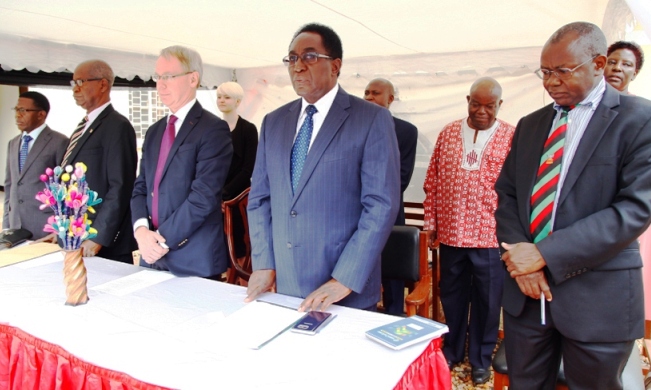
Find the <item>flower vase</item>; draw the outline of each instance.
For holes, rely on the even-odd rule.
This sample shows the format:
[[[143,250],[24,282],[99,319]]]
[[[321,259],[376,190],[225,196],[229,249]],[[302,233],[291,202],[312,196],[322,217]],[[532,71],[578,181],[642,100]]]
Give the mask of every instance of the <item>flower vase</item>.
[[[82,255],[82,249],[80,248],[75,250],[65,250],[64,267],[64,282],[66,289],[66,305],[75,306],[87,303],[88,299],[87,288],[87,274]]]

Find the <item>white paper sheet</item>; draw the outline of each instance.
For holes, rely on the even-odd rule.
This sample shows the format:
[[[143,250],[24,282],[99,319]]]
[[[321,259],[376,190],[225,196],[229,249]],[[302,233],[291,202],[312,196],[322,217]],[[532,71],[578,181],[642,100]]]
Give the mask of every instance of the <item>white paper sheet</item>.
[[[16,264],[15,266],[22,269],[28,269],[38,267],[49,264],[57,262],[63,262],[64,258],[63,252],[54,253]]]
[[[117,296],[123,296],[154,285],[173,278],[176,277],[172,274],[167,272],[144,270],[97,286],[90,289],[92,290],[104,292]]]
[[[230,345],[254,349],[258,349],[262,347],[279,335],[290,328],[295,322],[305,314],[294,310],[263,302],[253,301],[229,316],[220,325],[215,334],[222,334],[221,340],[227,339]]]

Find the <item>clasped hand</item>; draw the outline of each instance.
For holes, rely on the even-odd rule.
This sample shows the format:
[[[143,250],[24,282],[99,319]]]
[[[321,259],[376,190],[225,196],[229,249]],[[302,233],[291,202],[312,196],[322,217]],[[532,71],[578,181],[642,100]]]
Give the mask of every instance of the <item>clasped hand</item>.
[[[165,243],[165,238],[158,233],[150,230],[145,227],[139,227],[134,234],[137,241],[140,254],[142,259],[149,264],[153,264],[169,252],[169,249],[162,247],[159,243]]]

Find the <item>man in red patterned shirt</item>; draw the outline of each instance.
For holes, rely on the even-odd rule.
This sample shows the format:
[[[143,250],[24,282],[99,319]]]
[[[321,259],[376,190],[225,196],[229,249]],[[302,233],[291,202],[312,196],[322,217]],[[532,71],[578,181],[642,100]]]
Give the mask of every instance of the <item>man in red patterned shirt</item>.
[[[443,351],[450,367],[464,359],[466,339],[468,333],[468,358],[472,368],[472,377],[475,384],[485,383],[490,377],[489,367],[498,332],[504,269],[499,253],[494,215],[497,204],[497,195],[494,190],[494,186],[510,147],[514,131],[514,126],[496,119],[501,103],[501,87],[497,81],[491,78],[480,78],[473,84],[467,97],[468,105],[468,117],[446,125],[439,136],[430,163],[424,185],[425,199],[425,228],[428,232],[430,247],[439,240],[441,265],[440,296],[447,324],[450,331],[445,337]]]

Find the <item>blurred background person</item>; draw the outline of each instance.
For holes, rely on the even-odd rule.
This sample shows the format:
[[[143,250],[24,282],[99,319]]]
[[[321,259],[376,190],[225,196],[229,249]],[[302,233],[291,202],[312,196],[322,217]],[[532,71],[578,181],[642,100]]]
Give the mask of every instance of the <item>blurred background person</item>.
[[[604,72],[605,77],[607,82],[616,89],[624,93],[629,93],[628,89],[630,82],[634,80],[644,64],[644,55],[640,46],[633,42],[622,41],[618,41],[609,46],[607,53],[607,63]]]
[[[239,116],[237,110],[244,96],[243,88],[237,82],[225,82],[217,87],[217,107],[223,114],[223,119],[228,123],[233,147],[233,154],[231,163],[222,196],[222,200],[229,200],[236,197],[251,185],[251,178],[255,162],[258,140],[257,129],[255,125]],[[246,249],[243,238],[244,232],[242,220],[239,209],[235,208],[233,212],[233,231],[235,242],[235,251],[237,257],[245,256]]]
[[[223,114],[223,119],[228,123],[231,134],[234,153],[223,192],[223,200],[229,200],[234,198],[251,185],[251,178],[255,162],[258,140],[258,135],[256,126],[252,123],[244,119],[238,114],[237,110],[243,98],[244,92],[241,86],[235,82],[227,82],[221,84],[217,89],[217,104],[218,108]]]

